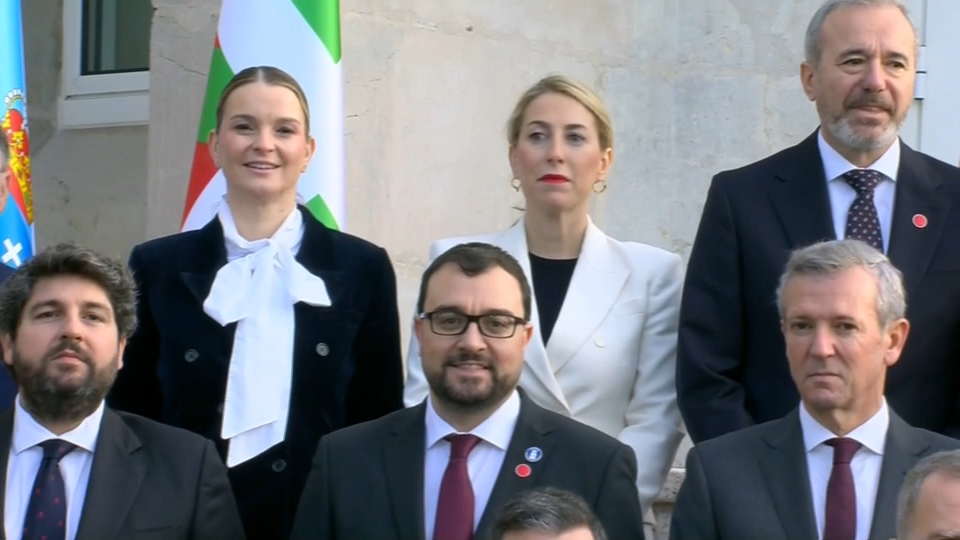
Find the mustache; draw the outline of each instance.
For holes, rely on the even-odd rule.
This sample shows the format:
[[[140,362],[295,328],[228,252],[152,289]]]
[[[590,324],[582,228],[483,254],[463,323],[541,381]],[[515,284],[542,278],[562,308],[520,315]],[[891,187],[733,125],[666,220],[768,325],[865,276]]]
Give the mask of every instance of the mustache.
[[[863,93],[849,101],[845,104],[848,109],[852,108],[875,107],[881,108],[888,112],[893,110],[893,103],[882,94],[870,93]]]
[[[463,364],[470,363],[477,363],[486,367],[490,366],[489,358],[486,356],[468,352],[461,352],[446,358],[445,367],[456,367]]]
[[[56,357],[66,352],[70,352],[78,356],[80,360],[88,366],[92,367],[92,362],[89,356],[81,349],[79,345],[72,341],[64,341],[57,347],[45,355],[44,361],[44,365],[46,365],[53,361]]]

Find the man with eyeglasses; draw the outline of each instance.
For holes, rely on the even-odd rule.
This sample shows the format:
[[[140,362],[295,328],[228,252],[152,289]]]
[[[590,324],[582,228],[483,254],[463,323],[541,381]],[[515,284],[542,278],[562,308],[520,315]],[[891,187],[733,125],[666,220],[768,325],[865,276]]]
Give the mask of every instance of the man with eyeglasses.
[[[436,258],[424,272],[418,300],[418,316],[414,326],[420,345],[424,373],[431,393],[420,405],[326,435],[321,441],[295,519],[292,540],[376,538],[382,540],[420,538],[443,540],[468,540],[487,538],[498,511],[518,492],[549,485],[572,492],[589,502],[611,538],[627,540],[643,539],[643,523],[635,482],[637,467],[633,451],[619,441],[581,423],[537,406],[517,387],[524,361],[524,349],[531,337],[529,285],[518,262],[506,252],[489,244],[475,243],[456,246]]]

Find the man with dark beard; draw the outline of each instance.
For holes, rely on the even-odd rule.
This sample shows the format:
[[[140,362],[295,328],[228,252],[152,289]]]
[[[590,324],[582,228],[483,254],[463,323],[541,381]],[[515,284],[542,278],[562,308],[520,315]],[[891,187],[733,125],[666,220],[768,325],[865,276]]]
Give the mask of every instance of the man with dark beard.
[[[800,396],[791,379],[775,301],[777,282],[791,251],[826,239],[861,239],[886,255],[904,275],[910,305],[908,315],[914,329],[900,361],[890,369],[885,393],[890,405],[909,425],[956,437],[960,435],[960,310],[960,169],[912,150],[897,137],[913,100],[919,42],[905,9],[898,0],[827,0],[811,19],[806,33],[805,59],[800,66],[800,83],[819,114],[821,127],[797,145],[742,168],[719,173],[711,183],[688,264],[681,308],[678,340],[677,389],[681,414],[694,443],[782,417],[795,408]]]
[[[524,360],[524,349],[532,334],[530,289],[519,263],[501,248],[475,242],[454,247],[436,258],[425,271],[421,282],[415,326],[430,394],[420,405],[327,435],[321,441],[299,505],[291,540],[411,539],[468,540],[486,538],[501,507],[515,494],[534,487],[550,486],[568,490],[588,501],[612,539],[643,539],[643,522],[635,484],[636,458],[630,448],[605,434],[534,404],[517,386]]]
[[[38,253],[15,272],[0,292],[0,339],[4,360],[20,390],[13,409],[0,414],[0,470],[6,472],[2,506],[5,538],[30,540],[191,539],[243,539],[243,531],[224,467],[212,443],[194,434],[133,415],[114,412],[104,406],[104,398],[116,378],[126,341],[136,326],[135,291],[131,273],[122,263],[65,243]]]

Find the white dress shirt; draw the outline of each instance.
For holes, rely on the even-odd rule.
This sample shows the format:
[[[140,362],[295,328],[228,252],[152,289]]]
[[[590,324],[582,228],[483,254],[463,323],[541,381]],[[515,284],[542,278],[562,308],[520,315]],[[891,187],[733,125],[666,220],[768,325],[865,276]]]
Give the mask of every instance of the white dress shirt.
[[[95,449],[104,409],[103,403],[75,429],[59,436],[53,434],[35,420],[22,406],[19,395],[15,402],[13,433],[6,474],[4,513],[4,528],[7,539],[20,539],[36,475],[43,458],[43,449],[37,445],[47,440],[58,438],[70,442],[78,447],[61,459],[59,465],[65,488],[67,511],[67,520],[65,528],[65,540],[71,540],[75,538],[81,517]]]
[[[870,533],[882,464],[885,442],[890,420],[888,406],[884,400],[879,410],[868,420],[846,436],[859,442],[862,446],[855,454],[850,464],[855,486],[857,513],[856,540],[866,540]],[[807,461],[813,505],[819,539],[823,537],[827,488],[833,465],[833,448],[822,443],[836,436],[813,418],[806,409],[805,405],[800,404],[799,413]]]
[[[474,517],[474,531],[478,525],[500,471],[516,425],[520,410],[520,395],[515,390],[493,415],[468,433],[482,439],[469,455],[467,465],[475,500]],[[432,406],[432,396],[426,400],[426,450],[424,474],[424,512],[426,539],[433,538],[440,487],[449,461],[451,444],[442,438],[459,432],[442,419]]]
[[[827,143],[820,130],[818,134],[818,143],[827,182],[832,216],[837,240],[845,238],[846,222],[849,209],[856,197],[856,191],[841,176],[850,171],[858,168],[843,157]],[[895,189],[900,160],[900,142],[898,138],[883,155],[867,168],[881,172],[886,178],[877,185],[874,192],[874,203],[879,217],[884,253],[888,252],[895,195]]]

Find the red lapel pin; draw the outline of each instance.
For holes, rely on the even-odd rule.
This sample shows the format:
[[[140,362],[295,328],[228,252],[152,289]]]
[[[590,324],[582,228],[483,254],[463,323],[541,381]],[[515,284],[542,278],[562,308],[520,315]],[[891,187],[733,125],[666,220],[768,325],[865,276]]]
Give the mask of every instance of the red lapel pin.
[[[523,478],[529,477],[532,471],[530,466],[526,464],[520,464],[515,467],[515,472],[518,477]]]
[[[916,228],[921,229],[925,228],[928,224],[928,220],[926,216],[922,214],[915,214],[912,219],[912,223]]]

